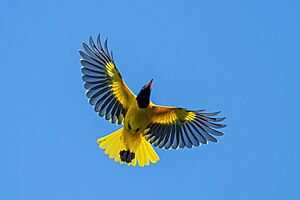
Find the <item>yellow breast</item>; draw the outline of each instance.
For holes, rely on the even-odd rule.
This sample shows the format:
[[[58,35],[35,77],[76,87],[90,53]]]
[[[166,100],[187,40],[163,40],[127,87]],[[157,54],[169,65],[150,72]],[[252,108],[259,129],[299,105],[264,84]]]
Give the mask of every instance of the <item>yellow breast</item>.
[[[137,104],[136,105],[132,105],[127,112],[125,117],[124,124],[124,129],[134,134],[142,134],[149,124],[152,115],[152,111],[151,107],[150,107],[143,109],[139,108]]]

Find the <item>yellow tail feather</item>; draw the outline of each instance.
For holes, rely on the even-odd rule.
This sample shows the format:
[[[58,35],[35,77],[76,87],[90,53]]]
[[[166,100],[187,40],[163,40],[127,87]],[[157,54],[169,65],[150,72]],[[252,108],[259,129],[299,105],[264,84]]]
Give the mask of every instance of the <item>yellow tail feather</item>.
[[[142,167],[147,166],[151,163],[155,163],[160,159],[149,142],[145,138],[142,134],[134,134],[127,132],[122,128],[106,136],[98,139],[97,142],[100,148],[105,149],[105,154],[109,155],[109,157],[122,164],[126,162],[128,166],[130,165],[135,167],[138,162],[138,165]]]

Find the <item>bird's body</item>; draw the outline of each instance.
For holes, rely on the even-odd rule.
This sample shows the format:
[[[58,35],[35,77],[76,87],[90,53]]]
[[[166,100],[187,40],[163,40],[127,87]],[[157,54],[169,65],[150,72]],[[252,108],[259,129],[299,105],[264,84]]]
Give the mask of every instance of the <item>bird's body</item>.
[[[135,102],[133,102],[129,108],[125,117],[124,122],[124,129],[129,132],[133,134],[141,134],[143,133],[150,123],[151,118],[153,114],[152,109],[153,106],[152,105],[146,108],[140,109],[142,108],[139,108],[137,103]]]
[[[90,47],[83,42],[84,51],[79,51],[83,59],[81,59],[83,78],[90,104],[94,105],[94,110],[101,116],[113,123],[123,124],[124,126],[118,130],[104,137],[98,139],[99,147],[105,149],[105,153],[118,162],[134,166],[138,163],[141,166],[148,165],[151,163],[156,163],[159,159],[151,144],[157,147],[167,149],[171,148],[174,149],[186,147],[189,148],[203,144],[207,144],[209,141],[214,142],[218,141],[212,136],[220,136],[224,134],[214,129],[226,127],[225,125],[216,123],[226,119],[213,117],[220,112],[206,113],[202,110],[195,110],[193,111],[182,108],[155,105],[150,101],[150,97],[152,86],[152,80],[140,90],[137,96],[127,87],[115,65],[112,53],[109,53],[106,39],[104,49],[101,44],[100,37],[97,38],[97,47],[91,37],[90,40]]]

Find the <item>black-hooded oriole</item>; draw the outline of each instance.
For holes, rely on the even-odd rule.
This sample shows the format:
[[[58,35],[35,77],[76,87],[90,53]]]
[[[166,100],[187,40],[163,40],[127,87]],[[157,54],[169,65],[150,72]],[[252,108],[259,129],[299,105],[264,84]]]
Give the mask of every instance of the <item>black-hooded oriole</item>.
[[[133,166],[137,164],[142,167],[151,163],[156,163],[159,159],[151,144],[157,147],[167,149],[171,148],[174,149],[186,147],[190,148],[194,146],[198,146],[209,143],[207,141],[217,142],[214,136],[223,136],[222,132],[215,130],[216,129],[225,127],[227,125],[218,123],[226,118],[224,117],[213,117],[220,112],[207,113],[203,110],[188,110],[188,109],[156,105],[150,101],[150,96],[152,85],[152,80],[141,89],[137,96],[127,87],[115,64],[112,52],[109,52],[106,39],[103,47],[101,43],[99,34],[96,45],[91,36],[89,40],[90,46],[83,42],[83,47],[85,51],[78,50],[82,58],[81,60],[84,86],[87,91],[86,94],[89,99],[89,103],[93,106],[95,111],[102,117],[114,123],[125,125],[122,128],[104,137],[98,139],[99,147],[105,149],[105,153],[118,162]]]

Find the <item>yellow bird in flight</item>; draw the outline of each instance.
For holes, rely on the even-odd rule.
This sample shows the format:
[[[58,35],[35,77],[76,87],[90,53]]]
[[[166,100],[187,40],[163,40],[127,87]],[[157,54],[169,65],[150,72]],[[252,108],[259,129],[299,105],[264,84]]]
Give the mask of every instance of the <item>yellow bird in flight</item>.
[[[105,149],[105,153],[111,158],[118,162],[133,166],[137,164],[142,167],[151,163],[156,163],[159,158],[152,146],[167,149],[171,148],[173,149],[197,146],[208,143],[208,141],[217,142],[214,136],[223,136],[222,132],[215,130],[216,129],[225,127],[227,125],[218,123],[226,118],[224,117],[218,118],[214,117],[218,112],[207,113],[202,110],[188,110],[188,109],[156,105],[150,101],[150,97],[152,86],[152,80],[141,89],[137,96],[127,87],[115,64],[112,52],[109,52],[106,38],[103,49],[99,35],[97,39],[97,46],[91,36],[89,39],[90,46],[83,42],[84,51],[80,50],[82,69],[84,85],[89,102],[100,116],[113,123],[123,124],[122,128],[108,135],[97,140],[100,148]]]

